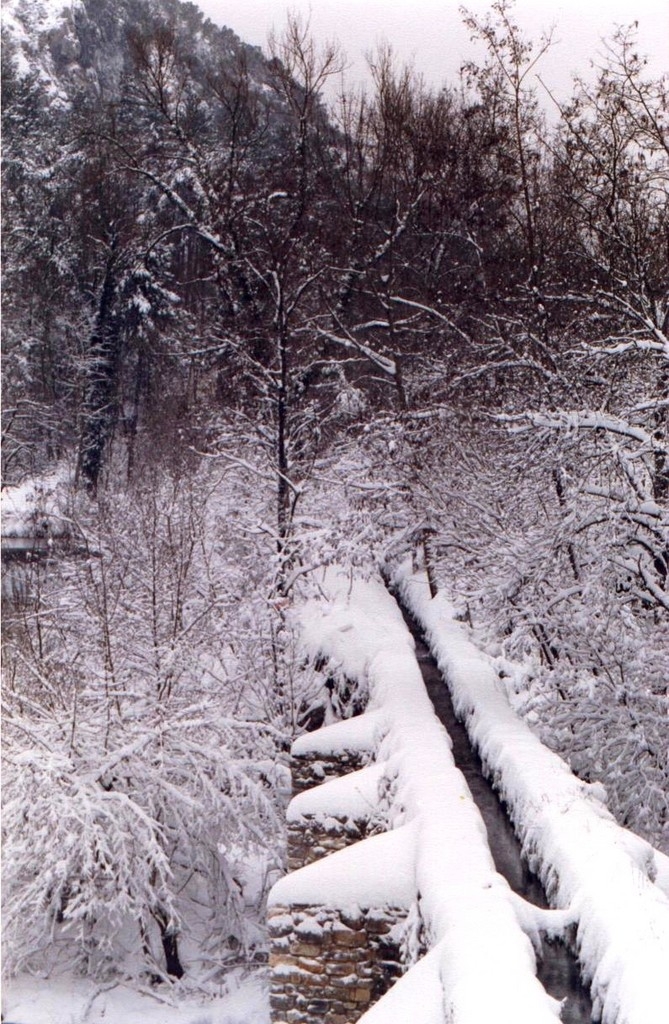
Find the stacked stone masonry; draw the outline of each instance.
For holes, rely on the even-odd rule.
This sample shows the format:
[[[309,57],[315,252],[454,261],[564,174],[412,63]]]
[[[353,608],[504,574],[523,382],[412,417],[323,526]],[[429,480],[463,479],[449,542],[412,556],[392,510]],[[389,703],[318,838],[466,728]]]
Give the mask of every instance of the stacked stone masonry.
[[[287,848],[288,870],[293,871],[363,839],[379,830],[379,826],[374,826],[367,820],[345,819],[331,816],[325,820],[310,816],[296,822],[291,822],[288,827]]]
[[[325,907],[293,906],[285,908],[275,907],[270,911],[269,924],[271,946],[270,963],[272,970],[271,1012],[273,1024],[354,1024],[370,1005],[383,995],[402,972],[400,949],[406,910],[392,907],[348,913]]]
[[[406,908],[392,907],[357,909],[349,912],[324,906],[292,905],[288,907],[272,907],[269,912],[271,987],[271,1017],[273,1024],[354,1024],[370,1006],[385,993],[404,970],[401,953],[407,913]],[[288,825],[288,869],[295,871],[382,830],[380,820],[373,817],[363,820],[350,817],[306,815]],[[343,751],[329,756],[314,752],[292,758],[293,796],[323,783],[358,770],[369,762],[369,754],[357,751]]]
[[[357,751],[344,751],[331,756],[326,756],[320,753],[299,756],[291,759],[292,787],[294,796],[322,783],[358,770],[368,763],[369,758]]]

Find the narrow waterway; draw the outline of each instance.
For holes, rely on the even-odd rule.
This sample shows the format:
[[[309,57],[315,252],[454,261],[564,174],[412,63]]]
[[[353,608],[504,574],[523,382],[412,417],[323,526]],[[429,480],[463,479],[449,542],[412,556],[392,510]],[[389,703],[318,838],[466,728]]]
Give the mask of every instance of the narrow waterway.
[[[416,641],[416,654],[428,692],[438,717],[448,731],[453,747],[453,755],[457,766],[463,773],[487,828],[489,844],[497,870],[505,877],[513,890],[529,902],[541,907],[547,907],[545,894],[538,878],[530,872],[521,855],[520,844],[502,804],[484,775],[481,761],[471,745],[465,728],[456,718],[449,692],[416,624],[405,614],[406,622]],[[562,1020],[567,1024],[592,1024],[592,1005],[588,991],[582,983],[577,962],[570,950],[561,942],[543,942],[543,955],[538,966],[538,976],[545,989],[556,999],[565,1000],[562,1010]]]

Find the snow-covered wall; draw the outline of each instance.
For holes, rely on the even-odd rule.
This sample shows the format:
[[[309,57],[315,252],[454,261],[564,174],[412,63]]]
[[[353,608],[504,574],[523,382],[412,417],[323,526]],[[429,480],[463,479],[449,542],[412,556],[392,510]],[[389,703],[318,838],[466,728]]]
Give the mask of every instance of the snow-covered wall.
[[[392,904],[417,914],[431,951],[408,970],[402,979],[360,1018],[367,1024],[394,1024],[399,1018],[417,1024],[476,1024],[493,1019],[498,1024],[549,1024],[559,1019],[559,1007],[538,982],[531,933],[545,921],[552,928],[563,923],[522,903],[495,869],[482,820],[463,777],[453,762],[449,738],[433,712],[414,653],[414,644],[396,604],[380,580],[353,580],[330,569],[319,582],[324,598],[307,606],[301,618],[305,645],[312,657],[327,657],[332,665],[369,688],[369,710],[351,725],[321,730],[297,740],[293,752],[299,754],[318,747],[322,754],[339,750],[342,731],[353,729],[362,743],[374,740],[381,778],[394,786],[388,824],[392,830],[335,853],[280,880],[270,894],[270,915],[281,908],[323,906],[348,914]],[[331,781],[308,794],[310,813],[328,815],[339,797]],[[289,810],[289,817],[300,815],[301,794]]]
[[[317,783],[317,792],[312,789],[300,793],[293,799],[288,812],[287,858],[289,870],[294,871],[329,854],[345,848],[360,840],[383,830],[383,817],[378,811],[378,800],[383,781],[382,777],[383,767],[377,764],[368,766],[330,781],[326,786]],[[296,767],[302,759],[294,758],[292,773],[295,779]]]
[[[397,570],[394,581],[404,603],[424,629],[430,647],[449,686],[458,716],[462,719],[486,769],[508,807],[530,863],[542,879],[553,905],[565,909],[576,925],[576,949],[586,977],[591,981],[593,1005],[605,1024],[649,1024],[669,1017],[669,901],[658,883],[665,861],[644,841],[617,825],[606,807],[603,787],[580,782],[558,756],[546,748],[511,709],[492,663],[469,640],[466,627],[454,619],[454,611],[442,594],[431,599],[426,575],[414,573],[409,563]]]

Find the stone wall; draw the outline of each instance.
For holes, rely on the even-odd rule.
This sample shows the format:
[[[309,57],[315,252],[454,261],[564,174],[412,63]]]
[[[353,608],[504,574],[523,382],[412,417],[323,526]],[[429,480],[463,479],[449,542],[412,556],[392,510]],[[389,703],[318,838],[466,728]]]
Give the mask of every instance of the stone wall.
[[[312,816],[308,816],[296,822],[289,822],[287,837],[287,865],[289,871],[294,871],[325,856],[342,849],[378,831],[369,821],[329,816],[325,819]]]
[[[383,995],[402,971],[401,946],[406,910],[402,908],[367,909],[349,913],[325,907],[292,906],[271,908],[269,919],[271,949],[270,962],[272,970],[271,1011],[273,1024],[354,1024],[370,1005]]]
[[[293,796],[297,794],[327,781],[358,770],[368,763],[369,757],[357,751],[343,751],[330,756],[319,753],[312,753],[291,757],[291,765]]]
[[[403,971],[402,950],[405,945],[407,906],[390,905],[350,910],[321,905],[319,889],[317,904],[272,905],[268,913],[271,977],[271,1019],[274,1024],[353,1024],[388,990]],[[329,735],[327,744],[320,742],[317,732],[314,748],[301,750],[291,758],[294,803],[288,814],[288,868],[291,873],[313,864],[383,831],[391,783],[384,780],[383,771],[365,776],[333,792],[332,787],[324,804],[330,812],[323,812],[320,798],[310,801],[305,793],[358,771],[373,761],[372,750],[357,738],[358,749],[347,749],[346,738],[339,746]]]

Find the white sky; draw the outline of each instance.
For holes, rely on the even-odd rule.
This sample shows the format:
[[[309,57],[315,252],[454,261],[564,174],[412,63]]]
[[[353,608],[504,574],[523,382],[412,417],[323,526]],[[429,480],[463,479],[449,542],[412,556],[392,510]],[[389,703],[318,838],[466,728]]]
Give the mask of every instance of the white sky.
[[[460,0],[195,0],[214,22],[230,27],[246,42],[266,48],[267,36],[274,25],[280,31],[288,10],[309,16],[312,34],[318,43],[337,39],[346,54],[348,66],[347,81],[350,86],[366,80],[365,54],[375,49],[379,42],[389,42],[400,60],[413,63],[431,87],[455,81],[462,61],[477,54],[459,15]],[[609,35],[614,25],[639,21],[640,49],[651,57],[654,73],[669,71],[669,3],[664,0],[527,0],[517,0],[514,17],[528,36],[538,40],[542,31],[554,24],[556,45],[542,62],[540,73],[548,86],[562,96],[569,92],[572,72],[588,75],[589,62],[601,49],[601,39]],[[491,7],[487,0],[470,0],[464,5],[478,14],[482,14]]]

